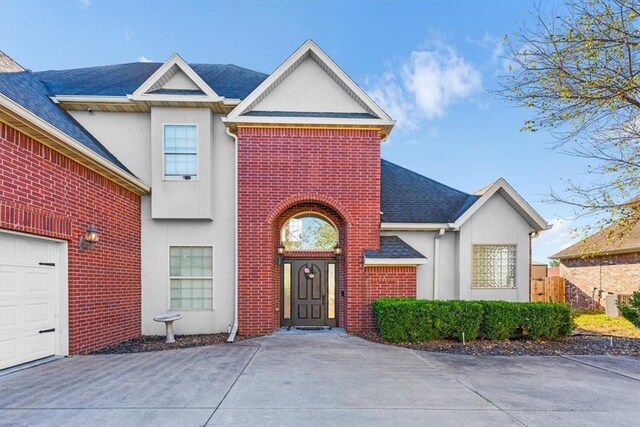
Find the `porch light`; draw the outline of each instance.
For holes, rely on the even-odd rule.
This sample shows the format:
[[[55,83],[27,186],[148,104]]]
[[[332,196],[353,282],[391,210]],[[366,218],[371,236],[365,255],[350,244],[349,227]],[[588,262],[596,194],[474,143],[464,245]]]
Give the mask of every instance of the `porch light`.
[[[96,227],[92,225],[90,225],[80,239],[79,246],[81,250],[88,249],[92,248],[99,240],[99,234]]]
[[[285,248],[284,243],[281,243],[277,248],[276,253],[277,257],[277,261],[280,266],[283,262],[285,252]]]
[[[337,256],[341,255],[343,252],[342,248],[337,245],[336,245],[334,249],[334,254]]]

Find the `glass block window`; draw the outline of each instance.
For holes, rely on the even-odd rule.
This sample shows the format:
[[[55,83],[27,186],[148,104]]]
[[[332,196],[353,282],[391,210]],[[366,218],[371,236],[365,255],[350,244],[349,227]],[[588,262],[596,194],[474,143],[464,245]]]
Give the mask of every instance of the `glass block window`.
[[[164,125],[164,171],[165,177],[193,177],[197,176],[198,167],[197,150],[197,129],[196,125]]]
[[[171,309],[213,309],[213,247],[204,247],[182,246],[180,247],[170,247],[170,265]]]
[[[473,245],[473,287],[478,288],[515,288],[516,263],[516,245]]]

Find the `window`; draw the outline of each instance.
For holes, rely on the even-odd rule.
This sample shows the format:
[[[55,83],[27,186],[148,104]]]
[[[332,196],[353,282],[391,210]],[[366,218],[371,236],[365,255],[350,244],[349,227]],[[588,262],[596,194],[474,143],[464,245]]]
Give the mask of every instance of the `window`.
[[[515,288],[516,257],[516,245],[473,245],[473,287],[478,288]]]
[[[333,250],[338,243],[338,233],[334,225],[319,215],[310,213],[304,213],[296,216],[288,220],[283,227],[281,233],[281,240],[287,250]]]
[[[170,247],[170,265],[171,309],[213,309],[213,247],[202,247],[182,246],[180,247]]]
[[[166,178],[177,177],[181,177],[185,179],[190,179],[197,176],[198,169],[197,146],[197,129],[196,125],[164,125],[164,174]]]

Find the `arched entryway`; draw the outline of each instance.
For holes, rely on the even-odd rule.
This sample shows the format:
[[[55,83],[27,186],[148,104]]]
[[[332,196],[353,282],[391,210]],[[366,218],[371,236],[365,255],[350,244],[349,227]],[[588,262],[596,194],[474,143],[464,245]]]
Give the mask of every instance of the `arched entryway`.
[[[279,322],[281,326],[308,327],[334,327],[342,324],[342,310],[341,297],[344,293],[344,283],[340,274],[344,263],[342,253],[346,240],[346,232],[343,218],[333,209],[320,203],[303,203],[291,207],[283,212],[274,223],[274,240],[276,244],[278,278]]]

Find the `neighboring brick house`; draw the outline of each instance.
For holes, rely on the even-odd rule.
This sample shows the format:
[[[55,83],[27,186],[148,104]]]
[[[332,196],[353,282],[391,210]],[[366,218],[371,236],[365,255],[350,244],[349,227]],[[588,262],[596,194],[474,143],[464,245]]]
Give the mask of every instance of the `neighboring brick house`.
[[[344,327],[348,332],[374,329],[371,300],[396,296],[435,299],[494,299],[528,301],[529,294],[530,238],[549,226],[502,178],[471,195],[380,159],[380,145],[393,129],[394,121],[316,45],[308,40],[270,75],[231,65],[189,64],[176,54],[163,63],[137,63],[33,73],[13,70],[0,75],[0,99],[4,105],[19,104],[30,113],[16,123],[13,109],[0,117],[7,140],[2,159],[2,239],[31,239],[60,219],[64,227],[55,237],[67,243],[69,270],[62,268],[58,287],[69,294],[69,305],[62,301],[57,305],[69,311],[69,329],[55,330],[59,340],[69,339],[71,353],[90,350],[138,334],[163,334],[163,325],[153,321],[153,316],[172,309],[185,315],[175,326],[177,334],[218,332],[267,333],[281,326]],[[93,249],[80,251],[76,242],[90,224],[98,227],[102,239]],[[39,228],[20,223],[42,211]],[[4,240],[0,263],[3,273],[14,262],[4,256]],[[26,96],[19,88],[28,83],[38,90]],[[42,160],[25,159],[24,151],[38,152]],[[26,337],[39,331],[26,326],[20,332]],[[47,132],[65,141],[53,144]],[[9,212],[17,203],[25,214]],[[114,327],[105,324],[114,315]]]
[[[621,228],[616,225],[612,225],[561,251],[551,257],[560,261],[560,275],[566,279],[566,289],[567,301],[575,308],[591,309],[605,307],[604,293],[627,294],[640,290],[640,221],[631,228]]]

